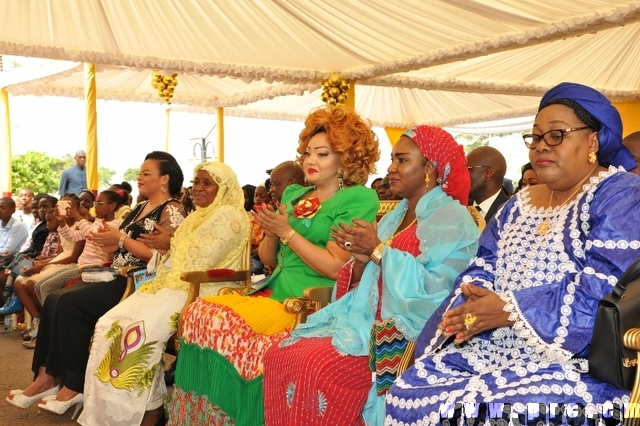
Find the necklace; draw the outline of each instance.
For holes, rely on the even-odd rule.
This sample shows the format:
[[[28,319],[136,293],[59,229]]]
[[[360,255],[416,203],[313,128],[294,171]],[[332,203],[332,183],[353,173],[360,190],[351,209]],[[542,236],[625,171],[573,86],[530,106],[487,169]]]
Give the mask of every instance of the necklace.
[[[389,237],[385,243],[388,246],[390,246],[394,238],[398,235],[405,231],[413,225],[417,220],[417,216],[405,227],[402,229],[398,231],[398,229],[400,225],[406,216],[407,212],[408,211],[405,211],[403,217],[399,223],[398,224],[398,228],[396,228],[396,232],[395,232]]]
[[[551,208],[551,204],[553,197],[554,192],[552,189],[547,209],[546,208],[545,219],[537,228],[537,235],[546,235],[552,227],[551,222],[549,218],[549,211]],[[591,175],[589,175],[579,184],[577,189],[562,203],[557,207],[560,209],[572,199],[582,188],[584,183]]]

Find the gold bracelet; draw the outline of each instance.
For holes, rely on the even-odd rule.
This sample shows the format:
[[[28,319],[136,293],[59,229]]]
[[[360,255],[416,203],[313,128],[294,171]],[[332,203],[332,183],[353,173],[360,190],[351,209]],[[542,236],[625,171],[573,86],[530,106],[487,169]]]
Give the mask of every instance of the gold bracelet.
[[[385,244],[384,242],[380,242],[374,249],[371,255],[370,254],[370,259],[379,266],[381,262],[382,258],[383,251]]]
[[[287,246],[290,241],[292,238],[296,233],[297,232],[293,229],[291,229],[291,230],[284,238],[280,238],[280,242],[281,241],[283,245]]]

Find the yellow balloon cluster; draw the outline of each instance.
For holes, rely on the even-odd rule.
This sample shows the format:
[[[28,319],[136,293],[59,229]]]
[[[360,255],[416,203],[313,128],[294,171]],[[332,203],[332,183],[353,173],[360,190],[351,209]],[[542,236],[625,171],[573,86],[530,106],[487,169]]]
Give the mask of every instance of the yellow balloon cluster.
[[[178,82],[177,78],[178,74],[173,74],[170,76],[165,76],[159,72],[154,72],[153,75],[151,84],[153,88],[157,90],[158,95],[168,104],[171,104],[171,100],[174,94],[175,87],[177,86]]]
[[[322,84],[322,89],[321,100],[327,104],[340,107],[343,106],[348,96],[347,92],[350,88],[350,85],[347,80],[342,79],[337,73],[332,73]]]

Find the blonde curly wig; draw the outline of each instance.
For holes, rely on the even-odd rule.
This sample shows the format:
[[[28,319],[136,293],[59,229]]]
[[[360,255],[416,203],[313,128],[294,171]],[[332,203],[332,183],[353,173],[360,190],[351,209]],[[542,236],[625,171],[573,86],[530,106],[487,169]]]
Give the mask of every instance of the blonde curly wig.
[[[357,113],[352,110],[341,107],[328,106],[314,111],[306,119],[305,126],[300,135],[296,161],[302,166],[303,160],[303,155],[311,138],[318,133],[326,133],[332,151],[339,155],[342,172],[342,179],[345,186],[352,186],[358,184],[365,185],[370,174],[375,173],[376,169],[375,164],[379,159],[380,155],[378,139],[370,127]]]

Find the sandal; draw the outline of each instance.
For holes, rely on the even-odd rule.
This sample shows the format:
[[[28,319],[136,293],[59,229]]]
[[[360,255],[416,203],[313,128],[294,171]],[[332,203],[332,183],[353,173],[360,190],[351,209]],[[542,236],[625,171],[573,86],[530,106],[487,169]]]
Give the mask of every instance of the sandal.
[[[21,333],[22,336],[24,341],[29,341],[34,339],[37,335],[37,333],[39,325],[39,317],[34,317],[32,320],[32,324],[31,328]]]
[[[36,343],[36,337],[35,337],[30,340],[25,342],[22,342],[23,347],[27,348],[28,349],[35,349]]]

